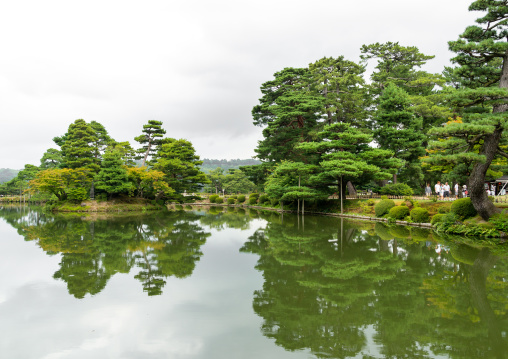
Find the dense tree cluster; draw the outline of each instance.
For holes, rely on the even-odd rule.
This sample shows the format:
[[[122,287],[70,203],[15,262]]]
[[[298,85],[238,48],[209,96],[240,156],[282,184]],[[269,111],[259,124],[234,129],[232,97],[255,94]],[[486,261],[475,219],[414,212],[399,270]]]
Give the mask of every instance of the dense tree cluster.
[[[347,187],[339,185],[345,180],[349,192],[385,185],[388,181],[407,183],[417,192],[423,192],[426,183],[440,180],[467,184],[475,207],[484,219],[492,216],[497,210],[488,200],[483,184],[506,171],[508,154],[506,136],[508,100],[508,7],[506,1],[478,0],[471,3],[470,10],[487,12],[485,16],[477,20],[478,26],[469,26],[458,41],[449,42],[450,50],[458,54],[452,60],[458,67],[445,69],[443,74],[428,73],[420,68],[435,56],[423,54],[415,46],[403,46],[396,42],[378,43],[361,46],[361,60],[354,62],[341,57],[320,59],[305,68],[286,68],[274,74],[274,78],[261,85],[262,97],[252,111],[254,125],[263,127],[263,138],[256,149],[257,157],[263,162],[259,165],[241,167],[258,187],[264,187],[269,196],[275,199],[298,201],[304,197],[316,199],[336,192],[345,193]],[[368,64],[375,66],[368,82],[364,76]]]
[[[182,139],[163,138],[164,132],[161,121],[148,121],[148,124],[143,126],[142,134],[134,139],[143,146],[135,151],[128,142],[118,142],[111,138],[103,125],[94,121],[88,123],[80,118],[71,124],[64,135],[53,139],[60,149],[50,148],[42,156],[40,166],[28,165],[12,180],[5,185],[6,192],[21,193],[28,190],[31,194],[49,198],[54,197],[59,200],[69,200],[80,201],[92,197],[102,197],[111,198],[121,196],[133,196],[158,200],[183,200],[184,195],[198,191],[208,180],[198,167],[202,164],[190,142]],[[136,166],[135,159],[141,159],[140,165]]]

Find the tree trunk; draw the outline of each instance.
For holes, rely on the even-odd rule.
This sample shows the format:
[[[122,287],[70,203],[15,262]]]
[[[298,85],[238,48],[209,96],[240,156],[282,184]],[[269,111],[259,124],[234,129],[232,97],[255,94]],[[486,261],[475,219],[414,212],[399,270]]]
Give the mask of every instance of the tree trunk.
[[[357,194],[357,192],[354,186],[351,181],[348,181],[346,185],[350,196],[356,196]]]
[[[491,307],[487,295],[486,287],[487,277],[490,270],[494,265],[497,260],[497,257],[493,256],[487,248],[483,248],[478,255],[470,269],[469,277],[469,281],[472,299],[480,317],[482,323],[488,328],[489,338],[492,344],[501,352],[502,348],[502,332],[500,324],[493,309]]]
[[[489,199],[484,187],[486,173],[492,161],[496,154],[502,133],[502,129],[499,127],[491,134],[486,136],[480,154],[485,155],[486,159],[484,163],[476,163],[473,168],[469,180],[468,188],[473,205],[477,212],[484,220],[488,220],[493,215],[500,212],[500,211]]]

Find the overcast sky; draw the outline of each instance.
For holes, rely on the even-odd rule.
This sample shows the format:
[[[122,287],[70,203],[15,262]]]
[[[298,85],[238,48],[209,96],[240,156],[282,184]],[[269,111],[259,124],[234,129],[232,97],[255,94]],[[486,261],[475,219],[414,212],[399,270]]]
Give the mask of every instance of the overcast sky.
[[[423,53],[437,55],[424,69],[440,73],[453,54],[447,50],[447,41],[455,39],[479,15],[466,11],[471,0],[370,0],[356,1],[334,0],[258,0],[254,1],[210,0],[173,1],[169,0],[121,1],[18,0],[1,2],[0,12],[0,168],[21,168],[27,163],[38,165],[46,148],[58,148],[51,139],[64,133],[75,119],[101,122],[116,141],[129,141],[137,149],[134,139],[148,120],[162,121],[169,137],[190,139],[201,158],[251,158],[262,130],[252,124],[251,110],[261,96],[259,86],[285,67],[304,67],[320,58],[343,56],[357,62],[362,44],[393,41],[405,46],[417,46]]]

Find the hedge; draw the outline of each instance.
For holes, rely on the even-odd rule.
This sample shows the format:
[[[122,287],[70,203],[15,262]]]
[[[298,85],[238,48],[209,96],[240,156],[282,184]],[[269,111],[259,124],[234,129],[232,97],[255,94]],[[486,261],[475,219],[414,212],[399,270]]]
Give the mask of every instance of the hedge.
[[[462,220],[472,217],[476,216],[477,212],[474,207],[470,198],[466,197],[467,198],[463,198],[455,200],[452,204],[450,211],[455,214]]]
[[[388,214],[389,217],[392,218],[399,220],[401,220],[408,216],[410,212],[408,207],[406,206],[395,206],[391,208],[390,207]]]
[[[390,209],[391,208],[395,206],[395,204],[393,200],[388,199],[384,199],[380,201],[374,206],[374,210],[377,217],[381,217],[388,213]]]
[[[410,213],[411,219],[413,222],[422,223],[429,223],[430,219],[429,213],[427,209],[419,207],[416,207],[412,209]]]

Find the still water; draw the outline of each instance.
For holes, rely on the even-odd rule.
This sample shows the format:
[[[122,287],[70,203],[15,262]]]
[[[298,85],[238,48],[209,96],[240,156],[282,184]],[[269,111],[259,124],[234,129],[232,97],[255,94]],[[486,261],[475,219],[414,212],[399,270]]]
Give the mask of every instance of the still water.
[[[301,217],[239,209],[200,208],[145,214],[109,217],[54,216],[33,208],[2,207],[0,213],[0,357],[21,359],[100,358],[492,358],[508,358],[508,258],[504,249],[469,246],[422,229],[390,228],[380,223],[350,222],[336,218],[307,216]]]

